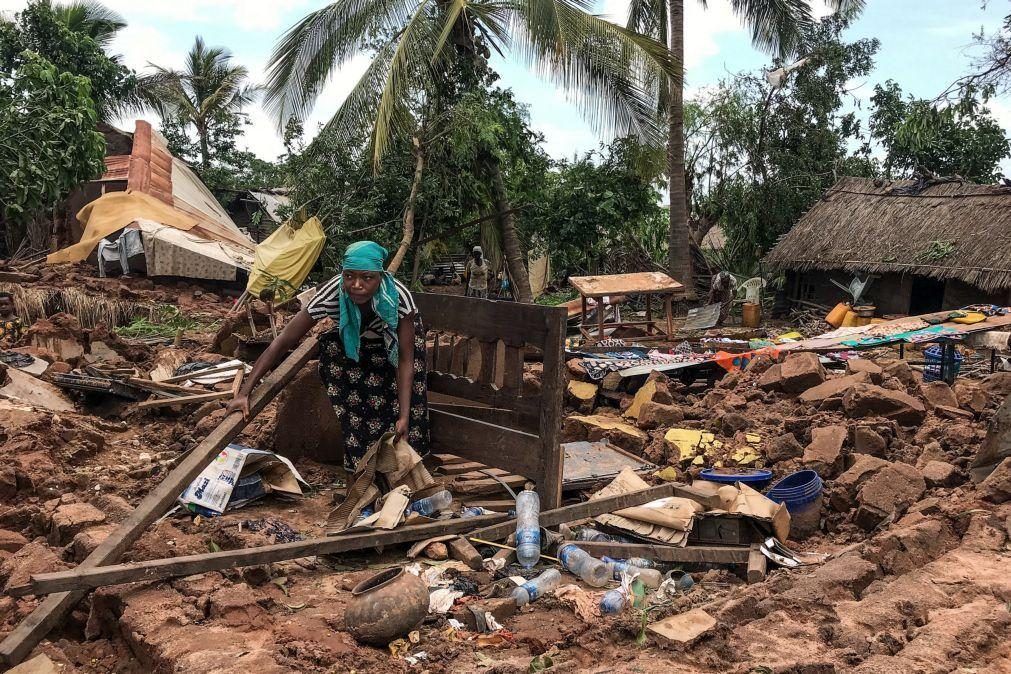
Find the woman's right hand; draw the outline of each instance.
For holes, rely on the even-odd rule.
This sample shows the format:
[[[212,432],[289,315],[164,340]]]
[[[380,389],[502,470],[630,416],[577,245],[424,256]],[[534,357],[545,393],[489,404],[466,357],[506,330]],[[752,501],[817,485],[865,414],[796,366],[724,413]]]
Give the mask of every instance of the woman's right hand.
[[[248,395],[239,394],[230,401],[229,402],[226,407],[226,413],[229,415],[234,412],[238,411],[242,412],[244,421],[249,419],[249,400]]]

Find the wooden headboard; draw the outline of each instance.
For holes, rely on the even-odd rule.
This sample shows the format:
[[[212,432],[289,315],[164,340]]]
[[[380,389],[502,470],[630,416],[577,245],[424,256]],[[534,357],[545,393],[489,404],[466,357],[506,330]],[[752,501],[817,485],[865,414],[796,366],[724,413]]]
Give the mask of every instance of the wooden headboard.
[[[475,299],[458,296],[419,293],[414,296],[427,332],[432,447],[435,452],[452,454],[521,475],[536,483],[542,509],[558,507],[561,503],[563,456],[559,442],[562,412],[563,379],[561,374],[567,313],[564,308]],[[540,388],[523,388],[524,358],[529,346],[543,355],[543,375]]]

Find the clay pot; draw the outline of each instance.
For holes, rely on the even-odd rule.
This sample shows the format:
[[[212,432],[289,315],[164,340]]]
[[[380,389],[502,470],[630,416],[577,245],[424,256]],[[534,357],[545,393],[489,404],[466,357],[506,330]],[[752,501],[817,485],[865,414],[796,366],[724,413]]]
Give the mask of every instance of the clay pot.
[[[424,581],[401,568],[393,568],[382,572],[363,581],[353,588],[345,612],[345,629],[357,640],[362,643],[383,646],[396,639],[404,636],[421,623],[428,613],[429,603],[429,591]]]

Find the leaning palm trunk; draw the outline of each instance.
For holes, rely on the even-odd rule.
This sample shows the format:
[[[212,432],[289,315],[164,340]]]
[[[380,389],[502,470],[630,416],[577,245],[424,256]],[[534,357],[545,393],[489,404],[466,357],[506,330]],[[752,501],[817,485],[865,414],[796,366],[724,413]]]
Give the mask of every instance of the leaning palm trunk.
[[[517,300],[524,303],[533,303],[533,295],[525,262],[522,246],[517,233],[511,208],[500,166],[497,162],[492,162],[490,169],[495,206],[498,211],[504,249],[509,275],[514,283]]]
[[[669,273],[684,286],[689,296],[694,296],[693,269],[692,271],[684,160],[684,139],[683,68],[679,66],[671,79],[668,152],[670,205],[669,210]],[[684,38],[684,0],[669,0],[670,49],[676,63],[683,64]]]
[[[402,264],[414,236],[414,217],[418,193],[423,175],[425,160],[419,139],[416,135],[412,140],[415,159],[415,168],[410,192],[403,220],[403,235],[399,246],[387,270],[391,273],[396,273]]]

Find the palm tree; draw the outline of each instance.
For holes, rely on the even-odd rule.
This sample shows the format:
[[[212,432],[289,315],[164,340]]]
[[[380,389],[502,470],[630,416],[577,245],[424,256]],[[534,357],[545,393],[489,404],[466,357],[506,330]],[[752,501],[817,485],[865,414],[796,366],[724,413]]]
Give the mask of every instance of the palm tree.
[[[661,113],[666,115],[669,121],[667,142],[670,201],[669,214],[669,272],[684,284],[690,295],[694,295],[691,245],[684,159],[684,129],[683,70],[677,69],[660,91]],[[805,32],[814,22],[810,0],[730,0],[733,11],[751,30],[753,43],[760,49],[781,56],[791,55],[801,43]],[[668,46],[676,63],[683,63],[684,41],[684,0],[632,0],[627,26],[630,30],[653,37]],[[832,10],[853,16],[863,8],[866,0],[822,0]],[[708,0],[700,0],[704,8]]]
[[[93,0],[76,0],[68,4],[58,4],[53,6],[54,14],[69,27],[71,31],[91,37],[99,46],[106,48],[110,45],[117,33],[127,25],[122,16],[110,9]]]
[[[216,121],[222,113],[235,113],[254,101],[260,89],[248,83],[248,70],[243,66],[232,63],[230,51],[222,47],[207,47],[201,37],[197,36],[186,58],[184,69],[180,71],[151,64],[154,72],[141,78],[139,86],[145,101],[164,118],[173,116],[194,127],[198,137],[202,167],[206,169],[210,163],[209,141]]]
[[[374,166],[378,166],[394,138],[412,138],[423,125],[414,114],[451,77],[450,66],[456,57],[481,61],[479,42],[502,54],[509,50],[565,89],[598,130],[634,134],[657,143],[661,136],[655,113],[655,81],[674,71],[669,51],[661,43],[590,14],[591,0],[339,0],[311,13],[285,33],[273,52],[269,67],[266,102],[282,123],[290,117],[304,119],[330,76],[353,57],[366,51],[372,54],[372,62],[332,119],[325,126],[319,137],[346,150],[357,138],[368,137]],[[523,299],[530,298],[521,246],[510,216],[499,218],[510,271]],[[491,175],[492,192],[501,206],[502,175]]]

